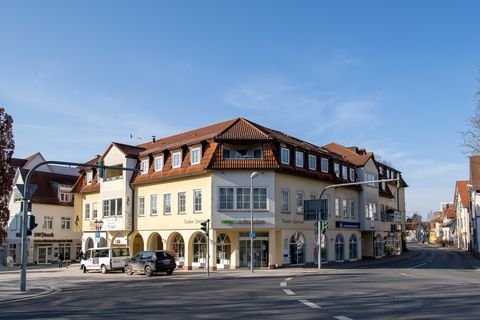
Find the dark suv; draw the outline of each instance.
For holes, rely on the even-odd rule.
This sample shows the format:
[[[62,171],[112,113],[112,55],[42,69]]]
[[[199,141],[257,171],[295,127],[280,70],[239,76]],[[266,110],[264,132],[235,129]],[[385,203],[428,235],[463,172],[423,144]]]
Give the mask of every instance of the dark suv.
[[[151,250],[149,251],[142,251],[138,253],[126,263],[125,270],[126,274],[130,275],[136,272],[145,273],[148,277],[158,272],[165,272],[169,275],[171,275],[176,267],[175,259],[173,255],[166,251],[160,250]]]

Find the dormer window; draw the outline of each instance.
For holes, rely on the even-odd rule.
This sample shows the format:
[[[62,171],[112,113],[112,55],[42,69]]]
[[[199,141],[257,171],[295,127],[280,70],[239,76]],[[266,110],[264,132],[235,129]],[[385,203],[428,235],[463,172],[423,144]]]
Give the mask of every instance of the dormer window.
[[[350,168],[349,171],[350,177],[350,181],[355,181],[355,170],[352,168]]]
[[[244,145],[223,145],[223,160],[237,160],[262,159],[262,147],[257,145],[258,146]]]
[[[191,165],[200,164],[201,158],[201,148],[199,147],[195,147],[197,148],[193,148],[189,151],[191,151],[191,155],[190,159]]]
[[[182,152],[180,151],[178,152],[174,152],[172,155],[172,168],[177,168],[181,167],[182,159]]]
[[[86,181],[87,185],[92,184],[93,178],[93,172],[89,171],[91,172],[87,172],[86,177]]]
[[[149,165],[149,160],[147,159],[143,160],[142,159],[140,166],[141,174],[146,174],[148,173]]]
[[[309,169],[312,170],[316,170],[317,166],[317,157],[314,155],[309,155]]]
[[[155,172],[164,170],[163,169],[164,163],[164,157],[165,156],[161,155],[154,158],[154,168]]]
[[[344,165],[342,165],[342,178],[346,180],[348,177],[348,167],[347,167]]]
[[[281,150],[281,163],[284,164],[290,164],[290,150],[282,147]]]
[[[304,167],[304,153],[299,151],[296,151],[295,153],[295,157],[296,167]]]
[[[334,163],[334,171],[336,176],[339,177],[340,175],[340,164],[336,163]]]
[[[321,171],[325,173],[328,173],[329,161],[327,158],[321,158]]]

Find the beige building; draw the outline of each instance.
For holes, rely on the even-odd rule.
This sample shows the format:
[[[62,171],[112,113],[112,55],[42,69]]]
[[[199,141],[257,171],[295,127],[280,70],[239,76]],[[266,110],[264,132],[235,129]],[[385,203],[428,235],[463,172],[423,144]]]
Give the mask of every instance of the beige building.
[[[340,154],[259,125],[242,118],[238,118],[136,146],[112,143],[103,154],[92,160],[91,164],[102,160],[105,165],[139,169],[135,172],[106,169],[102,179],[94,168],[84,171],[74,187],[76,216],[82,221],[82,249],[99,246],[128,245],[133,253],[149,249],[165,249],[174,252],[178,265],[188,269],[204,267],[207,261],[207,244],[210,249],[210,265],[215,269],[248,267],[250,263],[250,225],[252,221],[255,235],[253,242],[253,259],[255,267],[273,267],[311,264],[317,261],[318,244],[313,221],[304,221],[304,200],[317,199],[324,187],[333,184],[360,181],[365,178],[362,170],[372,167],[377,171],[379,165],[372,156],[362,167]],[[380,235],[384,246],[390,231],[383,231],[381,222],[367,225],[365,214],[365,199],[375,202],[375,209],[381,200],[378,187],[371,190],[357,186],[329,189],[325,194],[329,209],[328,228],[323,237],[321,253],[324,261],[344,261],[360,259],[367,253],[373,255],[374,236]],[[211,221],[208,238],[200,227],[204,220]],[[362,244],[364,236],[368,236],[372,246]],[[387,206],[401,211],[398,206]],[[380,256],[386,254],[382,247]]]

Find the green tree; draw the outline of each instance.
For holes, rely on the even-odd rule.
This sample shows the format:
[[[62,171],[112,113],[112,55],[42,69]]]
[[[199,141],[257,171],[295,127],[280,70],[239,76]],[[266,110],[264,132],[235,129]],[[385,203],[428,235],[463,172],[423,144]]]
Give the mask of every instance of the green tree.
[[[8,207],[11,193],[12,191],[12,186],[15,172],[11,164],[11,160],[14,150],[13,129],[12,131],[13,120],[11,116],[6,113],[4,108],[0,106],[0,243],[2,243],[4,238],[5,238],[7,225],[9,220],[10,212]]]

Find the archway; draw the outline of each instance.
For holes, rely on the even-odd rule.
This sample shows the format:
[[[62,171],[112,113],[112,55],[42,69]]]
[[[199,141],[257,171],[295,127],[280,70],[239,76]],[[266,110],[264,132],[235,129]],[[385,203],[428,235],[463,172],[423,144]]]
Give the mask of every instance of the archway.
[[[217,264],[230,265],[231,245],[230,239],[227,234],[222,233],[218,235],[217,240],[217,250],[216,254]]]
[[[358,258],[358,245],[357,236],[354,234],[352,234],[349,241],[349,259],[353,260]]]
[[[193,263],[206,263],[207,243],[207,239],[204,233],[198,232],[194,235],[193,240]]]
[[[94,247],[94,243],[93,239],[89,237],[89,238],[86,239],[84,251],[88,250],[89,249]]]
[[[101,237],[98,242],[98,247],[107,247],[107,242],[105,238],[103,237]]]
[[[305,264],[305,238],[303,234],[299,232],[295,232],[292,236],[290,240],[290,264],[295,265],[301,264]]]
[[[376,234],[378,235],[375,237],[374,243],[375,257],[380,257],[384,255],[384,242],[380,234]]]
[[[162,238],[158,233],[154,233],[150,235],[147,247],[148,250],[163,250],[163,243]]]
[[[176,232],[171,236],[171,243],[169,247],[173,254],[174,254],[176,261],[179,266],[183,266],[185,262],[185,243],[183,237],[180,233]]]
[[[144,244],[143,237],[139,234],[137,234],[134,238],[133,242],[132,255],[132,256],[139,252],[144,250]]]
[[[343,261],[344,259],[344,239],[343,235],[339,234],[336,236],[335,243],[335,257],[336,261]]]

